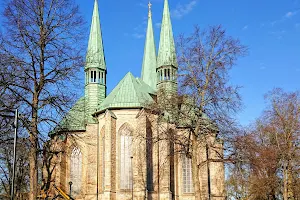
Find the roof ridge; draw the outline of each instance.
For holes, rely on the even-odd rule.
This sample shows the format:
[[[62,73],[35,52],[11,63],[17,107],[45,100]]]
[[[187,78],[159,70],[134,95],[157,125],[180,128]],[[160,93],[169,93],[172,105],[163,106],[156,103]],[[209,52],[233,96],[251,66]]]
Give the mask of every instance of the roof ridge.
[[[142,85],[144,84],[142,80],[138,80],[131,72],[128,72],[124,77],[107,97],[100,105],[98,110],[101,112],[106,109],[111,108],[124,108],[143,107],[143,105],[142,105],[144,101],[151,101],[153,100],[149,93],[150,89],[146,88],[146,86]],[[151,88],[149,85],[148,87]]]

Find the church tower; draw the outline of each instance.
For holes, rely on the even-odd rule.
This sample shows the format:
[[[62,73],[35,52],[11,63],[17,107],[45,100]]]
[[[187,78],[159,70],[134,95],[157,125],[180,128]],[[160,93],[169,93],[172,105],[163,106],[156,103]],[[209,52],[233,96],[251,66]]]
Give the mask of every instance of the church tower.
[[[86,123],[95,123],[93,119],[92,115],[96,110],[101,102],[106,98],[106,68],[104,52],[103,45],[100,23],[98,4],[97,0],[95,0],[93,13],[91,26],[88,47],[86,56],[85,73],[85,109],[86,107],[85,113]]]
[[[152,88],[156,90],[157,81],[155,77],[156,77],[156,70],[157,64],[156,55],[156,51],[154,37],[152,20],[152,16],[151,7],[153,5],[149,2],[148,6],[149,6],[148,20],[148,24],[146,38],[144,52],[144,56],[143,60],[142,69],[141,79]]]
[[[177,77],[178,65],[176,56],[174,40],[171,21],[170,17],[170,13],[169,9],[168,0],[164,0],[164,8],[162,21],[161,28],[159,48],[157,62],[157,89],[163,89],[172,93],[177,91]]]

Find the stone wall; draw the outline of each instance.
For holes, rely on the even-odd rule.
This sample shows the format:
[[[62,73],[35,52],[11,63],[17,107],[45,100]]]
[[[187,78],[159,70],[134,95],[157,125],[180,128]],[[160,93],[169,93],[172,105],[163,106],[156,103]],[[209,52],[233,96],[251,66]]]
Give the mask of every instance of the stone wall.
[[[124,109],[120,110],[108,111],[98,116],[98,124],[92,124],[88,125],[85,132],[79,133],[75,133],[67,139],[67,143],[62,143],[67,152],[60,156],[58,160],[60,164],[56,169],[55,178],[55,184],[59,186],[68,193],[68,183],[70,180],[70,151],[75,144],[81,149],[82,155],[82,181],[81,194],[75,197],[76,200],[96,199],[97,195],[97,171],[98,169],[98,199],[107,200],[122,200],[131,199],[132,193],[131,189],[127,190],[120,189],[120,138],[119,131],[124,125],[132,127],[133,133],[133,155],[134,199],[167,200],[195,200],[193,193],[187,194],[183,193],[182,166],[182,161],[180,155],[174,154],[172,159],[170,159],[170,145],[168,141],[158,139],[161,133],[160,128],[165,125],[156,125],[156,116],[139,109]],[[210,184],[211,184],[212,199],[220,200],[224,198],[225,189],[224,184],[224,164],[216,161],[218,157],[223,154],[222,143],[212,137],[208,140],[212,143],[209,152],[209,158],[214,161],[209,161],[209,166],[211,178]],[[208,188],[207,163],[200,167],[200,177],[202,197],[207,200]],[[206,147],[204,144],[199,150],[199,159],[204,163],[206,162]],[[97,168],[97,160],[99,164]],[[96,153],[99,149],[99,154]]]

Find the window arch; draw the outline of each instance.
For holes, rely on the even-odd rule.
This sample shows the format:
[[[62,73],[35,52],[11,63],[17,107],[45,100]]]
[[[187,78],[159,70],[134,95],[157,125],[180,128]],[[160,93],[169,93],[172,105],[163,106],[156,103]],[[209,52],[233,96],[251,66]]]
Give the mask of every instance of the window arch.
[[[183,189],[183,193],[192,193],[193,191],[193,185],[192,172],[192,168],[191,159],[189,158],[185,155],[183,155],[182,158],[182,171]]]
[[[119,131],[120,139],[120,188],[123,189],[131,189],[132,185],[132,158],[131,160],[132,154],[132,134],[133,132],[131,128],[128,124],[123,124]]]
[[[81,186],[82,168],[82,154],[79,148],[75,147],[74,147],[71,153],[70,166],[70,180],[73,184],[72,185],[72,190],[74,194],[79,194],[80,192]]]

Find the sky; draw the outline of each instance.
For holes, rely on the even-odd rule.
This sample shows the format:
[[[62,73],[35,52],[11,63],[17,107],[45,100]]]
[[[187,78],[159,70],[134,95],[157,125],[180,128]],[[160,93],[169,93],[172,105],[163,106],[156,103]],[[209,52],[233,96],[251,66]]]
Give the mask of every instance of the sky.
[[[169,0],[174,35],[175,39],[181,34],[191,34],[195,25],[199,25],[203,30],[212,25],[221,25],[225,28],[228,35],[240,39],[241,43],[249,47],[248,55],[239,60],[230,73],[231,83],[242,87],[240,91],[243,101],[243,110],[238,114],[237,118],[242,125],[247,125],[259,117],[265,107],[264,95],[276,87],[280,87],[287,91],[299,90],[300,80],[300,0],[176,0]],[[112,90],[128,71],[139,77],[141,72],[148,10],[148,0],[98,0],[106,62],[108,72],[107,77],[107,83],[108,93]],[[152,12],[156,47],[158,48],[163,6],[163,0],[152,0]],[[86,46],[88,42],[89,27],[91,22],[94,0],[74,0],[79,4],[80,10],[87,22],[86,31]]]
[[[264,95],[275,87],[280,87],[287,91],[300,90],[300,0],[184,0],[169,0],[174,35],[175,39],[179,35],[192,33],[194,26],[198,25],[203,29],[220,24],[225,28],[228,35],[241,40],[242,44],[248,46],[249,50],[248,55],[239,60],[230,73],[231,83],[242,87],[240,91],[243,101],[243,110],[236,116],[242,125],[248,125],[259,117],[265,107]],[[121,0],[117,1],[105,0],[99,0],[99,8],[105,53],[108,72],[107,81],[108,93],[112,90],[128,71],[132,72],[135,76],[140,76],[142,64],[147,18],[147,0]],[[156,47],[158,48],[160,28],[163,8],[163,0],[152,0],[152,8]],[[76,0],[89,26],[93,7],[93,0]]]

